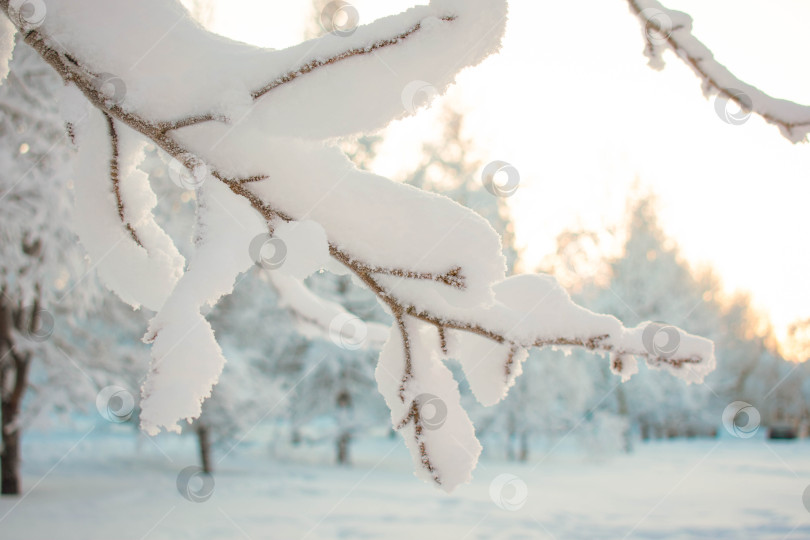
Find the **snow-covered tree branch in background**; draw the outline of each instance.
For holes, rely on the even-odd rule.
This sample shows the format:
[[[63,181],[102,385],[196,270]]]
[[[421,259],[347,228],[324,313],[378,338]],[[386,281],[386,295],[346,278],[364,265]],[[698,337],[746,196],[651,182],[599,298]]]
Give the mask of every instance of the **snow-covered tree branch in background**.
[[[650,66],[658,70],[664,68],[663,51],[670,49],[693,70],[701,80],[703,92],[707,96],[718,94],[718,108],[724,108],[729,101],[734,102],[741,110],[738,121],[743,121],[752,112],[763,118],[766,122],[776,125],[784,137],[795,143],[806,141],[810,128],[810,107],[782,99],[775,98],[736,77],[730,70],[716,60],[710,50],[692,34],[692,19],[688,14],[668,9],[656,0],[628,0],[631,12],[638,17],[642,26],[645,42],[645,54],[649,59]],[[737,119],[730,117],[732,123]],[[724,115],[730,114],[721,110]]]
[[[203,311],[231,292],[238,276],[257,262],[284,276],[274,280],[296,311],[311,322],[324,319],[309,312],[315,304],[294,281],[323,268],[354,277],[370,289],[396,320],[378,360],[376,380],[423,476],[447,490],[467,481],[481,451],[472,424],[460,403],[458,387],[442,359],[459,359],[475,396],[486,406],[499,402],[520,373],[529,347],[581,347],[610,355],[613,369],[629,377],[637,356],[690,382],[701,381],[714,367],[713,343],[669,326],[667,348],[657,342],[660,327],[646,323],[628,330],[613,316],[598,315],[576,305],[550,275],[507,276],[499,236],[483,218],[450,200],[356,169],[330,139],[377,129],[414,110],[402,93],[412,81],[427,81],[443,92],[462,68],[474,65],[498,50],[506,19],[505,0],[439,0],[346,32],[335,32],[281,51],[260,49],[210,34],[193,21],[179,4],[170,0],[84,0],[36,2],[48,13],[34,22],[16,10],[14,1],[0,0],[0,6],[34,48],[67,82],[62,109],[79,149],[76,189],[78,212],[77,231],[107,285],[130,304],[156,310],[145,339],[152,342],[153,363],[143,388],[141,427],[154,435],[161,427],[179,432],[178,420],[194,420],[226,362]],[[175,173],[196,190],[198,206],[194,254],[186,267],[171,238],[156,224],[151,212],[157,200],[139,166],[148,140],[172,157]],[[346,313],[324,303],[333,316]]]
[[[269,272],[268,277],[279,295],[279,305],[287,309],[294,317],[299,333],[316,337],[330,337],[335,343],[343,339],[349,339],[349,348],[367,348],[379,350],[388,339],[388,326],[376,322],[362,321],[339,304],[323,298],[312,291],[300,280],[290,275],[279,272]],[[357,335],[346,335],[347,324]]]

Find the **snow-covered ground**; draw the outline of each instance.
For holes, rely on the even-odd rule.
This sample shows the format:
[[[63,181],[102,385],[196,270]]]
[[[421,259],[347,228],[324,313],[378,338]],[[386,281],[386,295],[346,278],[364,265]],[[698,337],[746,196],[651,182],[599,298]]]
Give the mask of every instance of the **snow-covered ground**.
[[[271,450],[265,442],[242,445],[219,463],[212,497],[198,504],[182,498],[176,487],[178,472],[195,461],[193,438],[163,435],[150,442],[143,438],[136,442],[130,431],[113,432],[91,427],[58,435],[31,433],[25,440],[24,497],[0,499],[0,539],[184,539],[243,538],[254,539],[329,538],[520,539],[527,538],[590,539],[650,538],[781,539],[810,538],[810,517],[801,497],[810,480],[810,442],[768,443],[760,439],[740,440],[730,438],[638,444],[633,453],[596,460],[562,447],[547,455],[538,451],[534,462],[516,464],[483,457],[473,483],[446,494],[414,478],[410,458],[399,437],[362,441],[355,450],[355,466],[346,468],[310,463],[318,458],[314,453],[294,459],[269,458]]]

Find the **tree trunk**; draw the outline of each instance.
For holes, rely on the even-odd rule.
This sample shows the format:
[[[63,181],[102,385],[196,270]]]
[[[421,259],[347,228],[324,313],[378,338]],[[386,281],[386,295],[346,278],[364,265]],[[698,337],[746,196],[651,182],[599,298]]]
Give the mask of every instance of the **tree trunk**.
[[[291,434],[291,444],[296,446],[301,444],[302,442],[302,436],[300,430],[297,428],[293,428]]]
[[[508,461],[515,461],[516,458],[513,446],[514,439],[516,438],[516,431],[514,418],[512,413],[510,412],[507,417],[506,451],[506,456]]]
[[[348,390],[343,390],[338,393],[336,397],[337,417],[339,430],[339,434],[336,441],[336,462],[340,465],[345,465],[349,464],[349,449],[351,441],[352,410],[353,406],[352,396]]]
[[[2,451],[0,451],[1,486],[0,491],[1,495],[19,495],[21,491],[20,468],[20,431],[16,425],[16,420],[18,415],[8,403],[4,402],[2,405]]]
[[[522,432],[520,438],[520,449],[519,460],[522,462],[527,462],[529,455],[529,440],[528,433]]]
[[[213,470],[211,460],[211,447],[209,431],[206,426],[200,425],[196,429],[197,434],[201,466],[201,467],[206,474],[212,474]]]
[[[351,433],[344,431],[339,436],[337,439],[336,449],[337,451],[337,463],[341,465],[349,464],[349,449],[351,438]]]
[[[12,332],[13,318],[9,308],[0,303],[0,415],[0,426],[2,446],[0,450],[0,495],[19,495],[21,491],[20,469],[21,455],[20,442],[21,437],[20,418],[21,405],[28,381],[29,356],[19,354],[14,350]]]
[[[640,431],[642,441],[646,441],[650,440],[651,436],[650,429],[649,425],[645,422],[642,421],[640,424]]]

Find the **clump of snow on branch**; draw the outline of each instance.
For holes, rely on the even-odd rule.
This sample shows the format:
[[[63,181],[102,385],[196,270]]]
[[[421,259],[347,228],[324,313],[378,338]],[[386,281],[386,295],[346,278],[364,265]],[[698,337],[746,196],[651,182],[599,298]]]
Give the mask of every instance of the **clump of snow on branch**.
[[[509,344],[501,344],[482,336],[465,332],[450,332],[448,339],[448,356],[459,360],[471,390],[476,399],[484,406],[494,405],[504,398],[517,377],[522,373],[522,366],[528,355],[527,349]]]
[[[678,334],[677,357],[694,366],[688,369],[660,361],[645,339],[644,332],[650,323],[645,322],[632,329],[625,329],[619,320],[612,316],[596,314],[575,304],[553,276],[541,274],[512,276],[493,286],[496,301],[492,306],[467,315],[464,320],[470,324],[496,332],[515,345],[511,347],[490,341],[488,348],[479,336],[455,331],[450,332],[458,342],[457,356],[461,359],[465,373],[477,398],[484,404],[491,404],[502,398],[517,375],[525,355],[523,348],[548,346],[559,347],[581,346],[602,352],[649,358],[651,365],[668,369],[672,374],[689,382],[700,383],[714,368],[714,354],[712,341],[673,328]],[[487,370],[493,370],[501,380],[500,394],[496,394],[495,378],[490,378],[488,388],[482,380],[481,384],[490,394],[478,389],[477,378]]]
[[[41,29],[48,35],[59,36],[60,43],[82,62],[93,66],[95,73],[110,73],[125,83],[127,107],[149,119],[161,121],[197,114],[213,113],[218,116],[243,115],[232,119],[248,129],[261,129],[264,134],[322,139],[381,128],[393,118],[414,113],[411,106],[402,103],[402,89],[412,80],[424,80],[443,91],[463,67],[476,64],[498,49],[506,18],[505,0],[438,0],[360,27],[350,36],[326,35],[283,50],[263,49],[223,38],[202,29],[177,1],[144,0],[134,3],[117,0],[77,0],[69,2],[46,1],[48,15]],[[373,49],[374,56],[370,62],[340,62],[313,70],[289,83],[268,90],[276,99],[261,100],[247,111],[251,96],[300,71],[302,66],[328,59],[353,50],[370,57],[374,44],[397,38],[408,45]],[[451,26],[440,19],[458,17]],[[359,84],[372,79],[375,84]],[[146,53],[143,44],[151,44]],[[171,88],[171,92],[157,90]]]
[[[687,14],[666,8],[656,0],[628,0],[631,11],[640,19],[646,43],[645,54],[649,59],[651,67],[659,70],[664,67],[663,52],[670,48],[701,79],[703,92],[707,96],[716,95],[736,103],[745,113],[754,112],[767,122],[776,125],[784,137],[795,143],[807,141],[810,130],[810,107],[787,100],[772,97],[754,86],[739,79],[725,66],[716,60],[712,52],[692,34],[692,18]]]
[[[611,372],[621,377],[622,382],[626,382],[639,372],[638,360],[634,357],[620,354],[614,354],[611,356],[610,367]]]
[[[327,237],[323,227],[315,221],[309,220],[292,222],[282,222],[275,226],[273,236],[283,242],[284,256],[283,261],[279,261],[279,270],[296,278],[303,279],[326,266],[330,257]]]
[[[142,159],[145,141],[116,121],[117,158],[113,158],[113,145],[110,135],[111,127],[99,111],[90,111],[86,120],[74,126],[74,136],[79,148],[76,164],[75,196],[76,200],[74,228],[94,264],[103,283],[136,309],[142,305],[152,310],[158,310],[179,280],[185,262],[169,237],[157,227],[151,212],[157,201],[149,185],[147,176],[136,168]],[[120,207],[115,194],[116,187],[111,177],[111,163],[114,159],[121,200]],[[136,242],[132,230],[141,243]]]
[[[345,155],[336,147],[290,139],[270,140],[263,152],[247,152],[239,157],[268,175],[268,180],[251,184],[253,192],[294,218],[301,216],[318,223],[327,231],[329,240],[352,257],[372,267],[409,270],[414,272],[441,275],[460,267],[465,269],[463,289],[428,280],[417,280],[393,276],[381,276],[380,280],[410,303],[423,308],[434,302],[466,308],[492,303],[490,284],[504,278],[505,264],[498,236],[486,220],[447,198],[419,190],[355,168]],[[212,154],[235,153],[238,140],[228,136]],[[213,137],[219,134],[218,125],[189,128],[197,132],[209,131]],[[204,143],[195,141],[194,148],[202,147]]]
[[[381,351],[376,376],[378,386],[390,409],[393,424],[399,428],[417,466],[416,472],[419,477],[436,483],[449,492],[458,485],[469,481],[481,450],[472,423],[461,405],[458,386],[450,371],[440,360],[432,341],[436,339],[434,330],[421,322],[405,321],[407,340],[405,344],[401,329],[393,326],[389,340]],[[408,368],[413,376],[408,383],[403,383],[402,375]]]
[[[225,360],[210,325],[203,315],[202,309],[214,306],[221,297],[231,292],[239,275],[254,264],[246,247],[252,239],[267,227],[243,199],[237,197],[220,183],[207,183],[198,190],[198,209],[196,237],[196,249],[186,272],[150,324],[145,340],[152,343],[152,364],[143,388],[141,423],[143,430],[155,435],[161,426],[174,431],[181,430],[175,422],[180,419],[191,420],[199,416],[203,400],[208,397],[222,370]]]

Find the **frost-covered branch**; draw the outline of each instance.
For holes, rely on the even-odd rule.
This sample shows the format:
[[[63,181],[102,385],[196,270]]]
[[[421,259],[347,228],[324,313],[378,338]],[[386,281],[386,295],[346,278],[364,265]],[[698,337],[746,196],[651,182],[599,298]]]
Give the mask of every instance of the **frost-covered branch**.
[[[76,194],[81,216],[76,229],[108,286],[134,307],[144,305],[156,311],[144,340],[152,343],[153,362],[143,389],[141,424],[148,433],[179,429],[178,420],[197,418],[226,361],[203,312],[232,290],[239,275],[258,262],[252,247],[267,237],[283,243],[283,254],[270,261],[282,299],[303,322],[324,329],[329,316],[346,317],[345,309],[317,299],[299,281],[320,268],[352,274],[375,294],[396,320],[383,345],[376,374],[378,385],[424,477],[448,490],[468,480],[481,450],[444,357],[458,358],[478,400],[488,406],[502,399],[521,371],[529,347],[579,347],[611,354],[613,369],[628,377],[638,356],[689,381],[699,381],[714,367],[713,343],[673,328],[667,331],[669,349],[661,349],[655,341],[660,329],[649,324],[626,330],[617,319],[577,307],[552,277],[540,275],[507,276],[499,237],[483,218],[446,198],[358,170],[329,140],[338,135],[374,129],[415,110],[406,90],[416,81],[428,81],[442,91],[462,68],[476,64],[498,49],[505,24],[505,0],[438,0],[357,29],[351,36],[328,35],[280,52],[258,49],[211,35],[191,21],[176,3],[162,0],[88,0],[82,3],[48,2],[48,17],[40,28],[23,28],[25,39],[69,84],[64,101],[80,153]],[[144,174],[136,170],[149,139],[191,175],[198,202],[195,252],[187,267],[172,242],[152,218],[155,197]],[[96,150],[112,138],[113,161]],[[423,410],[429,403],[442,414],[428,417]],[[82,112],[83,95],[96,109]],[[105,36],[115,36],[116,47],[106,46]],[[9,0],[0,0],[0,7],[8,14]]]
[[[810,131],[810,107],[782,99],[775,98],[736,77],[730,70],[716,60],[710,50],[692,34],[692,19],[688,14],[668,9],[656,0],[628,0],[631,12],[638,17],[642,26],[645,42],[645,54],[649,59],[650,66],[656,69],[662,69],[664,65],[662,54],[668,48],[687,64],[701,80],[704,95],[718,94],[719,113],[729,117],[728,111],[722,110],[729,101],[735,103],[742,111],[739,121],[743,121],[753,111],[767,122],[776,125],[782,134],[793,143],[805,142]],[[729,121],[734,122],[737,118],[732,116]]]

